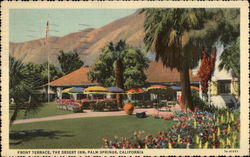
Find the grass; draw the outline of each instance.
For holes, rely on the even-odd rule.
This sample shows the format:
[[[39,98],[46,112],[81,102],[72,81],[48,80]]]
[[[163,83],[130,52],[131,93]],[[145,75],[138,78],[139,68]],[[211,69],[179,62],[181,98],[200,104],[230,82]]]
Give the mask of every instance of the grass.
[[[68,114],[72,114],[73,113],[72,111],[68,111],[62,110],[57,109],[56,104],[55,102],[49,102],[51,103],[46,103],[42,104],[42,105],[39,109],[34,112],[29,112],[26,117],[25,114],[25,113],[22,109],[18,114],[17,119],[23,119],[38,118],[52,116]],[[13,113],[13,110],[10,110],[10,117]]]
[[[160,131],[162,131],[172,126],[175,122],[171,120],[155,119],[153,117],[149,117],[142,119],[137,118],[133,115],[129,116],[100,117],[82,118],[51,121],[21,124],[16,124],[10,127],[10,149],[39,149],[68,148],[100,148],[103,143],[102,138],[106,137],[108,138],[112,138],[116,135],[131,138],[133,135],[134,131],[144,130],[146,134],[155,134]]]

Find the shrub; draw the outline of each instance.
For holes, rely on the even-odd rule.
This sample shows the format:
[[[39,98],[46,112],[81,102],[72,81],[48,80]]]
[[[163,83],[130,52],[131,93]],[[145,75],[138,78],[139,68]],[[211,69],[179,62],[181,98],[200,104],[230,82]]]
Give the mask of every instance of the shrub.
[[[194,106],[198,107],[200,110],[204,111],[213,112],[213,113],[217,111],[218,109],[219,111],[219,109],[212,105],[210,105],[202,100],[199,95],[199,94],[200,93],[195,90],[191,90],[192,96],[192,98]]]
[[[118,110],[118,106],[116,101],[106,100],[105,103],[105,107],[103,108],[110,110]]]
[[[96,102],[92,102],[90,105],[91,110],[94,111],[104,111],[105,103],[104,101],[100,101]]]

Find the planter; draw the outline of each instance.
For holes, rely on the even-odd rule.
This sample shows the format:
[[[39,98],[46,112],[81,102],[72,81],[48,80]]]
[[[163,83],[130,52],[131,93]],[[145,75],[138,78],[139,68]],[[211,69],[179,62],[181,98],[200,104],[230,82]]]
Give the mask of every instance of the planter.
[[[124,108],[123,108],[126,113],[126,114],[131,115],[132,115],[132,114],[134,110],[134,105],[130,103],[126,103],[124,106]]]

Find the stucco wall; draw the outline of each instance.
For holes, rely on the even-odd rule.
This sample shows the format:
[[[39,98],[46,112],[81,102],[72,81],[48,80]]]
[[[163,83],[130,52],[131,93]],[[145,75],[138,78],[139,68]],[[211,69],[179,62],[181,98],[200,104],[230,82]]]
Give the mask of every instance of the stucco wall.
[[[216,95],[218,94],[217,83],[217,81],[211,81],[210,86],[210,92],[211,96]]]
[[[238,81],[236,80],[232,80],[231,85],[231,94],[236,95],[238,95],[238,89],[239,91],[238,86]]]

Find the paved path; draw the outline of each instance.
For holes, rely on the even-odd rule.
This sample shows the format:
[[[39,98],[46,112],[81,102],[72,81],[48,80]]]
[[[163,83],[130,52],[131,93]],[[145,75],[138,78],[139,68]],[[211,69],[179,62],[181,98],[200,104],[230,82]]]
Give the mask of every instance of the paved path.
[[[20,124],[24,123],[39,122],[44,121],[57,120],[68,119],[77,118],[92,117],[96,117],[113,116],[120,116],[125,115],[127,114],[123,111],[104,112],[93,112],[89,110],[84,110],[84,113],[75,113],[63,115],[52,116],[39,118],[25,119],[15,120],[13,124]],[[156,109],[152,108],[147,108],[145,109],[135,109],[134,113],[138,112],[139,111],[145,111],[147,115],[160,114],[169,114],[169,112],[158,112]]]

